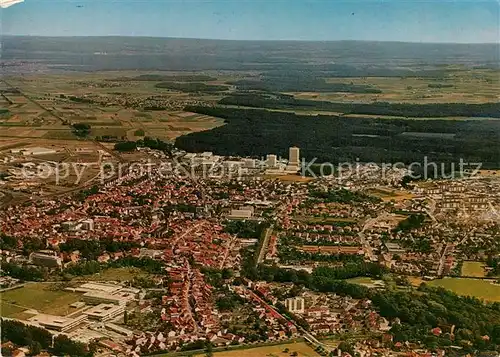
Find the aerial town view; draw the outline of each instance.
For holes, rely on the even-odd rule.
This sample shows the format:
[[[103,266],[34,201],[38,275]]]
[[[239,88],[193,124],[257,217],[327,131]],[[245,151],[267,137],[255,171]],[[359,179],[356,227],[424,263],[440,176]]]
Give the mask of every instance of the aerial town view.
[[[0,278],[1,356],[198,356],[243,357],[500,356],[500,4],[497,0],[428,2],[413,0],[271,1],[0,0],[2,23],[0,97]]]

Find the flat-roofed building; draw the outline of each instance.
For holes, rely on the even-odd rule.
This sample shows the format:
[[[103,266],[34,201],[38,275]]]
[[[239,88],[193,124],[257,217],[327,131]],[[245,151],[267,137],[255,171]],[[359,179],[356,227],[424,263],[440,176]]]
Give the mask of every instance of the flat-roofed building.
[[[61,267],[62,266],[62,262],[61,258],[54,254],[45,253],[39,252],[35,253],[30,254],[30,259],[33,264],[46,267],[53,268]]]
[[[299,166],[300,162],[300,149],[297,147],[290,147],[289,150],[289,165],[292,166]]]
[[[118,316],[123,314],[125,310],[124,306],[120,305],[110,304],[100,304],[93,307],[83,312],[90,320],[107,321],[112,319]]]
[[[29,322],[34,323],[38,325],[47,329],[61,332],[65,332],[70,330],[75,327],[87,321],[87,315],[82,315],[72,318],[57,316],[45,314],[38,314],[28,320]]]
[[[105,327],[110,330],[118,333],[125,336],[129,337],[133,336],[133,331],[130,330],[121,326],[111,323],[107,323],[106,322]]]
[[[110,294],[118,291],[123,288],[122,287],[121,285],[106,283],[87,283],[80,285],[79,290],[78,291],[86,292],[97,291],[105,292]]]
[[[276,167],[277,165],[277,156],[273,154],[268,154],[266,158],[266,166],[272,168]]]
[[[245,209],[233,209],[230,211],[230,215],[227,217],[230,219],[247,219],[251,218],[253,214],[253,210]]]
[[[86,303],[90,304],[95,305],[106,303],[125,306],[129,302],[134,300],[136,294],[131,293],[127,292],[120,292],[112,294],[107,293],[103,292],[88,292],[83,295],[83,299]]]

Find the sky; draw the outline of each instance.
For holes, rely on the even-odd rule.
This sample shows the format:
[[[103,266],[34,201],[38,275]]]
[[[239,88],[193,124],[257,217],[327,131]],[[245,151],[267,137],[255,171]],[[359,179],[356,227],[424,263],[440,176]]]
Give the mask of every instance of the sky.
[[[358,40],[463,43],[500,43],[500,0],[281,0],[26,0],[21,3],[0,10],[2,33],[10,35],[71,36],[107,36],[111,35],[222,39],[241,40],[312,40],[317,41]]]

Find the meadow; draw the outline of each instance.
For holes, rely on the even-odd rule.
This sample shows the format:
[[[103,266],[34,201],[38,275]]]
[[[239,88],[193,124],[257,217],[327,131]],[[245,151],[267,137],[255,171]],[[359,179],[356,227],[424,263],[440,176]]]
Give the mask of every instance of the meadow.
[[[500,285],[496,284],[491,280],[486,280],[462,278],[445,278],[443,279],[438,279],[425,283],[431,286],[444,288],[452,291],[459,295],[466,296],[471,296],[488,301],[496,302],[500,302]]]
[[[467,277],[484,277],[485,275],[485,269],[484,271],[485,264],[482,262],[464,261],[462,266],[461,275]]]
[[[289,357],[295,351],[299,357],[316,357],[321,355],[316,352],[308,345],[304,342],[296,342],[294,343],[290,343],[275,345],[252,348],[244,349],[238,349],[230,351],[214,352],[214,356],[227,357],[252,357],[256,356],[277,357]],[[199,356],[205,356],[205,354],[200,354]],[[289,352],[284,352],[286,350]]]
[[[2,293],[1,302],[2,312],[2,316],[9,317],[21,317],[25,310],[35,310],[41,313],[60,315],[66,315],[72,311],[69,305],[80,300],[81,294],[69,292],[59,289],[55,284],[47,283],[27,283],[24,287],[12,290]]]

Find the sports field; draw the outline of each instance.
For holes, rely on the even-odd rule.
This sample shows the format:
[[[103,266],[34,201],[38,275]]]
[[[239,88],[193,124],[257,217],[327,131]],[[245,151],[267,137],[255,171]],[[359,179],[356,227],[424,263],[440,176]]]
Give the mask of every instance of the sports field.
[[[496,284],[491,280],[470,279],[464,278],[446,278],[442,279],[438,279],[426,283],[431,286],[442,287],[451,290],[459,295],[476,297],[488,301],[495,301],[500,302],[500,285]]]
[[[464,261],[462,266],[461,275],[467,277],[484,277],[485,275],[485,269],[484,271],[485,264],[481,262]]]
[[[313,350],[310,346],[303,342],[298,342],[296,343],[290,343],[278,345],[259,347],[255,348],[243,349],[238,349],[231,351],[218,352],[214,353],[215,356],[226,357],[252,357],[256,356],[269,357],[289,357],[293,352],[297,352],[297,356],[304,357],[316,357],[320,355]],[[200,354],[199,357],[204,356],[204,354]],[[287,348],[289,352],[284,352]]]
[[[23,288],[12,290],[2,293],[1,301],[2,311],[2,316],[9,317],[18,317],[26,310],[36,310],[41,313],[60,315],[66,315],[72,311],[69,305],[80,300],[82,294],[73,293],[58,289],[54,284],[46,283],[28,283]]]

